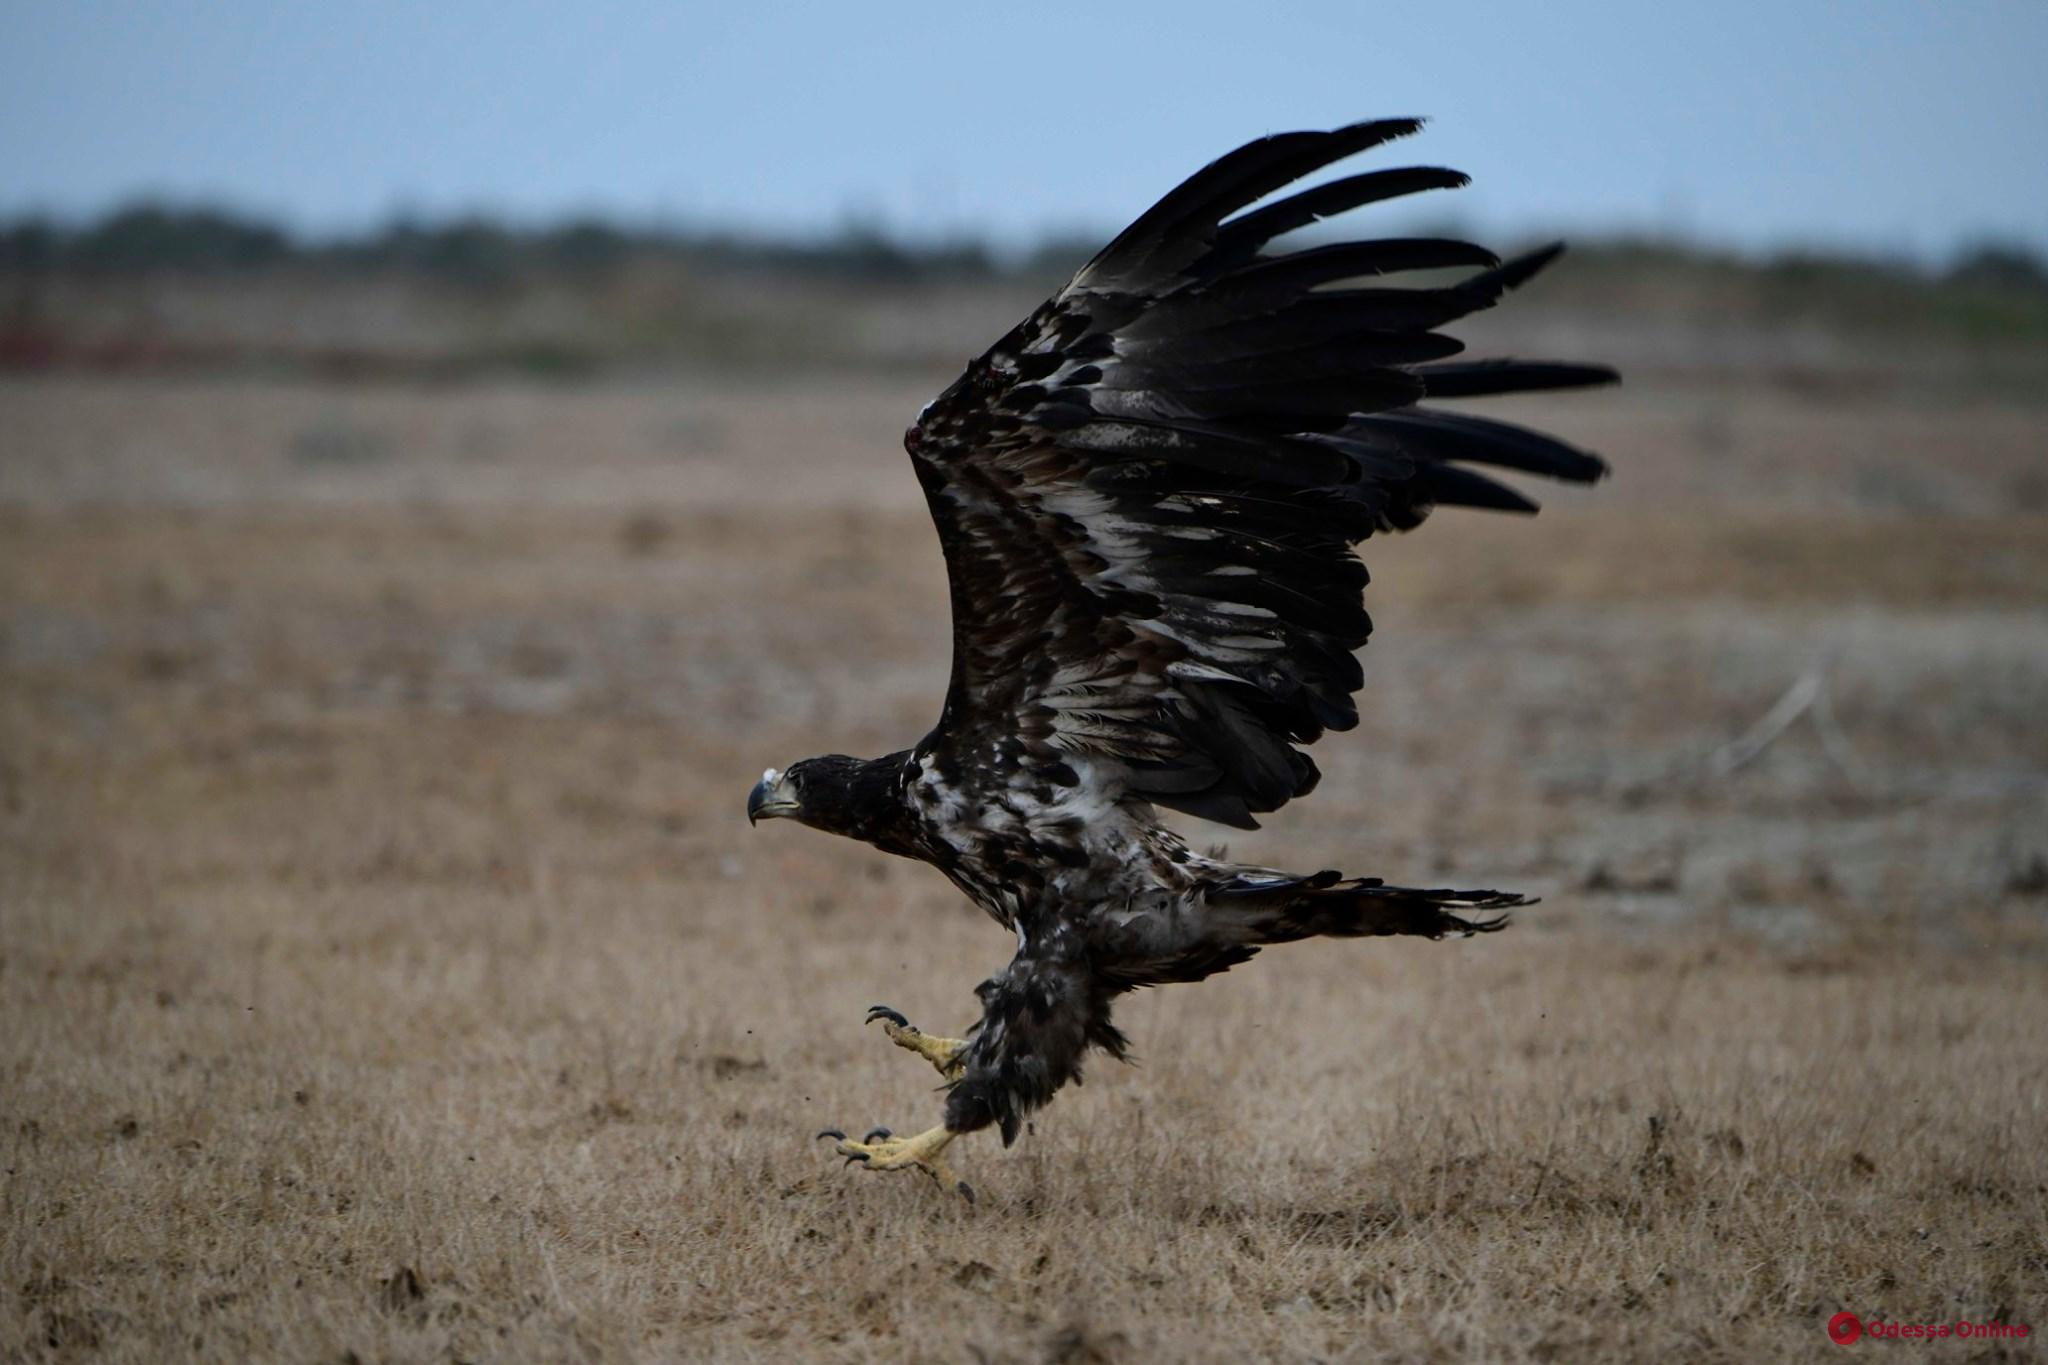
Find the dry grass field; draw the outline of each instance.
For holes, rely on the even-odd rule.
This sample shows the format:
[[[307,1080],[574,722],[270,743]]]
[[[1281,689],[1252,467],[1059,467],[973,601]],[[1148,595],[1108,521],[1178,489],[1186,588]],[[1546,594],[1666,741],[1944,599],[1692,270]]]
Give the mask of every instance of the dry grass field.
[[[949,637],[937,549],[895,439],[931,388],[925,377],[424,386],[60,375],[0,380],[0,1357],[129,1360],[1725,1360],[1829,1358],[1828,1317],[2029,1322],[2028,1340],[1943,1344],[1940,1359],[2027,1359],[2048,1327],[2048,413],[2014,394],[1925,394],[1882,372],[1802,370],[1799,381],[1667,366],[1621,390],[1512,408],[1611,455],[1617,477],[1524,521],[1445,512],[1412,538],[1368,546],[1376,618],[1362,728],[1322,746],[1323,789],[1231,847],[1265,861],[1541,893],[1510,933],[1468,942],[1296,944],[1206,984],[1133,997],[1120,1011],[1139,1064],[1100,1063],[1008,1153],[989,1137],[956,1148],[981,1197],[972,1208],[916,1178],[840,1169],[816,1130],[933,1122],[932,1075],[859,1021],[877,1000],[952,1032],[1012,943],[928,870],[787,825],[748,829],[742,802],[762,768],[820,751],[878,752],[913,741],[937,714]],[[1801,679],[1820,698],[1747,762],[1732,748]],[[1563,349],[1631,361],[1589,333]]]

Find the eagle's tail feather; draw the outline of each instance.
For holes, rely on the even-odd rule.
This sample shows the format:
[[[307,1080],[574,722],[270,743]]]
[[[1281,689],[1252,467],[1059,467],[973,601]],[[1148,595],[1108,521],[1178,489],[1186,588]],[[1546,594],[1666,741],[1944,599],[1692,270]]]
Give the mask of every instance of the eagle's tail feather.
[[[1405,935],[1439,939],[1455,933],[1462,936],[1499,930],[1509,923],[1507,911],[1536,903],[1531,897],[1491,890],[1428,889],[1391,886],[1376,878],[1346,878],[1331,870],[1280,882],[1246,877],[1211,890],[1208,901],[1217,908],[1236,911],[1243,919],[1242,928],[1262,944],[1284,943],[1317,936],[1346,937]]]

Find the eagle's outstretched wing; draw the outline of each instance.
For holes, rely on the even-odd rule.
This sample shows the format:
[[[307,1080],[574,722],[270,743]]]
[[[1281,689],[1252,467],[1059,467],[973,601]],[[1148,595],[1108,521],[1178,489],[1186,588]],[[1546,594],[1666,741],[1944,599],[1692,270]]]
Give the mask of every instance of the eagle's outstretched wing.
[[[1241,828],[1314,786],[1319,773],[1297,746],[1357,723],[1358,649],[1371,629],[1360,595],[1368,575],[1350,547],[1376,530],[1413,528],[1439,503],[1533,511],[1524,496],[1464,466],[1485,465],[1586,482],[1605,472],[1598,458],[1510,425],[1418,405],[1423,401],[1610,381],[1602,367],[1508,361],[1445,363],[1461,346],[1433,328],[1491,304],[1557,255],[1555,247],[1505,263],[1471,243],[1428,239],[1350,241],[1264,255],[1268,239],[1364,203],[1466,182],[1458,172],[1423,166],[1340,178],[1245,213],[1246,206],[1338,159],[1416,130],[1418,120],[1393,120],[1262,138],[1219,159],[1163,197],[932,403],[905,437],[947,555],[954,629],[953,670],[943,718],[923,749],[938,765],[1050,790],[1074,783],[1082,766],[1094,783]],[[1475,269],[1460,282],[1405,289],[1342,283],[1396,271]]]

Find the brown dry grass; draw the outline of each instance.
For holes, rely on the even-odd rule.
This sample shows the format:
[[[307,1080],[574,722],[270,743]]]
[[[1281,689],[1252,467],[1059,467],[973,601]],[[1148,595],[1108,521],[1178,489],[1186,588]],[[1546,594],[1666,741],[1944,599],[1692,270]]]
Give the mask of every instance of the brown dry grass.
[[[2048,540],[2039,521],[2041,412],[1661,388],[1526,408],[1614,454],[1623,476],[1527,525],[1447,515],[1410,540],[1378,547],[1366,725],[1324,747],[1325,788],[1238,848],[1279,862],[1507,885],[1547,895],[1511,934],[1473,943],[1296,945],[1208,984],[1137,997],[1121,1011],[1142,1064],[1098,1067],[1010,1154],[979,1140],[961,1154],[983,1197],[971,1210],[914,1180],[839,1170],[810,1136],[825,1124],[919,1126],[935,1115],[930,1073],[857,1023],[873,1000],[952,1030],[1009,942],[927,871],[789,827],[747,831],[739,804],[759,768],[827,748],[878,751],[921,734],[942,691],[946,629],[935,550],[892,442],[921,387],[396,390],[68,379],[0,388],[0,610],[0,1356],[125,1359],[1144,1358],[1753,1359],[1831,1355],[1821,1324],[1839,1307],[1906,1320],[2004,1317],[2048,1327],[2047,994]],[[1712,778],[1702,760],[1821,657],[1858,767],[1843,773],[1797,728],[1736,776]]]

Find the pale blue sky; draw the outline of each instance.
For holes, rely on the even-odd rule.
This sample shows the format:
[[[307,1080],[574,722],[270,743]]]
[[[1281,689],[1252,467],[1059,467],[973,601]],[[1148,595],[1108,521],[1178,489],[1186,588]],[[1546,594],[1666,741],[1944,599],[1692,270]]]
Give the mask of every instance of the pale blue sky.
[[[1491,231],[1651,229],[1756,249],[1811,243],[1937,255],[1987,233],[2048,246],[2048,0],[1717,0],[1710,4],[1481,3],[1068,5],[529,3],[513,0],[325,4],[7,0],[0,7],[0,214],[36,209],[77,217],[143,193],[224,200],[319,232],[363,227],[393,215],[487,210],[535,220],[587,209],[647,220],[814,232],[859,215],[905,233],[983,232],[1018,243],[1050,229],[1112,228],[1200,162],[1260,132],[1402,113],[1433,116],[1428,133],[1388,155],[1469,170],[1478,183],[1439,205]]]

